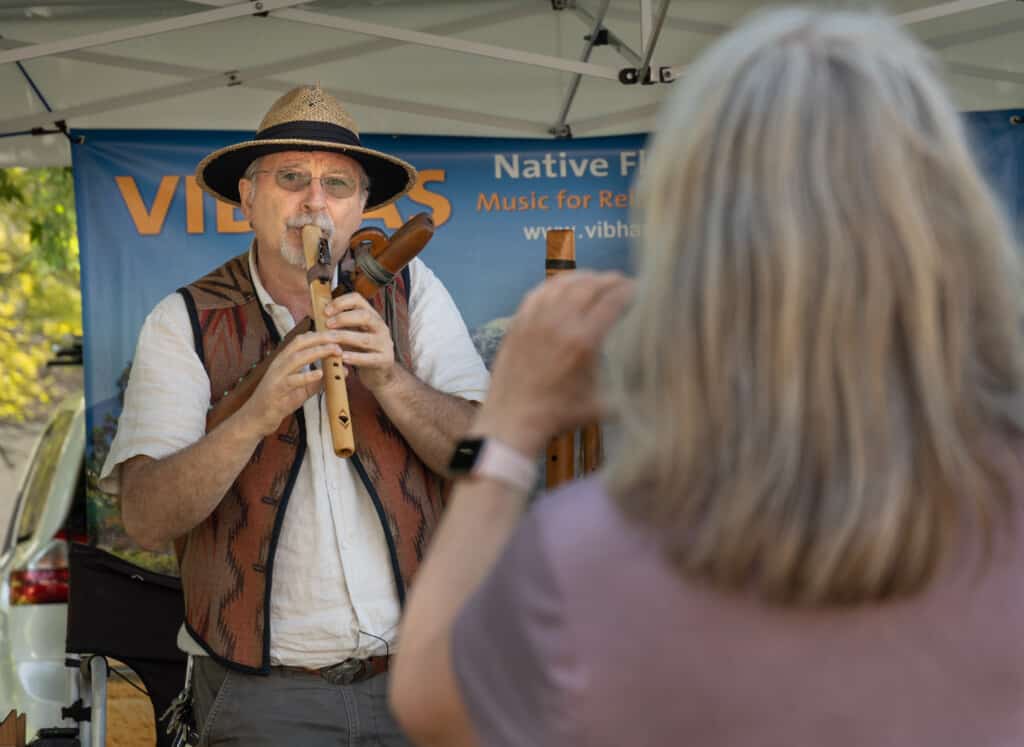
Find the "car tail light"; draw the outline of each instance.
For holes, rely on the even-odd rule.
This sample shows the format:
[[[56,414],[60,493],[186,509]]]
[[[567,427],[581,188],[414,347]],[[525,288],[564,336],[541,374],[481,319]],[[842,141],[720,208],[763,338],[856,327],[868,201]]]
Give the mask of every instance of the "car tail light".
[[[68,601],[69,586],[68,545],[63,539],[54,538],[46,547],[44,551],[23,567],[13,569],[10,575],[10,605],[18,605],[64,603]]]

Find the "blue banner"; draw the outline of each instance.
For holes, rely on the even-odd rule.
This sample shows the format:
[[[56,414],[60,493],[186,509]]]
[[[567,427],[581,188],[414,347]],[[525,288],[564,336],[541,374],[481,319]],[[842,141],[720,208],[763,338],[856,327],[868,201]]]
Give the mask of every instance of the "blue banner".
[[[421,174],[417,187],[395,204],[367,215],[365,223],[392,231],[419,211],[431,212],[437,233],[421,256],[449,289],[485,359],[490,362],[504,319],[512,314],[525,292],[544,278],[546,230],[564,226],[575,230],[578,265],[590,268],[627,268],[629,239],[639,231],[630,221],[629,184],[643,160],[644,135],[566,141],[402,136],[365,136],[364,144],[410,161]],[[247,139],[250,133],[223,131],[77,131],[85,140],[72,149],[81,256],[86,400],[90,434],[88,455],[91,533],[101,545],[144,563],[147,558],[134,556],[120,525],[115,501],[96,490],[95,479],[113,436],[136,340],[145,316],[160,299],[246,249],[252,236],[241,212],[200,191],[192,174],[198,161],[220,147]]]
[[[979,164],[1003,204],[1007,214],[1016,230],[1019,241],[1024,242],[1024,110],[1005,110],[1001,111],[967,113],[966,120],[974,151]]]
[[[575,231],[579,266],[594,268],[627,268],[629,240],[640,228],[630,223],[630,185],[644,158],[644,135],[566,141],[408,136],[365,136],[365,144],[408,160],[421,174],[416,188],[396,204],[367,215],[367,223],[392,231],[417,212],[430,211],[438,230],[422,257],[448,287],[488,363],[503,325],[525,292],[543,278],[547,228],[570,227]],[[137,336],[145,315],[161,298],[247,248],[251,234],[239,211],[202,193],[193,179],[195,165],[212,150],[247,139],[248,133],[224,131],[95,131],[79,131],[85,140],[72,149],[82,269],[86,398],[90,436],[88,454],[91,533],[99,544],[143,564],[174,570],[165,560],[137,554],[122,533],[115,501],[95,489],[95,479],[113,436]],[[1024,111],[998,111],[965,115],[978,159],[1021,237],[1024,231]]]

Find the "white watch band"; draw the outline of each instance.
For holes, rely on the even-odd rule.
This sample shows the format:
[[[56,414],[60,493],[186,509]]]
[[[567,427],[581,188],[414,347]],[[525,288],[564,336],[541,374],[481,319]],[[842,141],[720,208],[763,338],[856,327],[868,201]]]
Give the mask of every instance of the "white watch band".
[[[470,472],[471,475],[494,479],[527,493],[533,489],[537,481],[539,469],[536,462],[516,449],[493,438],[486,438],[477,459]]]

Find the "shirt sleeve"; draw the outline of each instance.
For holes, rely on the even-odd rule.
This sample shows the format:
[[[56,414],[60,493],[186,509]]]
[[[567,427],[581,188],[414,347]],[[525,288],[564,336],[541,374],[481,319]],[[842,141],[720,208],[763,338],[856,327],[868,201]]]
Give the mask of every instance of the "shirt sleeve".
[[[147,317],[140,332],[117,429],[100,476],[99,487],[107,493],[120,494],[120,464],[134,456],[143,455],[158,459],[166,457],[198,441],[205,433],[205,419],[210,400],[209,380],[195,349],[191,325],[183,298],[177,292],[164,298]]]
[[[536,510],[524,517],[494,569],[458,615],[453,628],[451,649],[457,684],[482,745],[493,747],[574,743],[566,713],[564,685],[572,679],[570,636],[566,635],[563,599],[545,549]]]
[[[482,401],[489,383],[489,374],[473,343],[461,314],[444,285],[428,267],[417,258],[410,263],[410,338],[414,375],[436,390],[475,401]]]

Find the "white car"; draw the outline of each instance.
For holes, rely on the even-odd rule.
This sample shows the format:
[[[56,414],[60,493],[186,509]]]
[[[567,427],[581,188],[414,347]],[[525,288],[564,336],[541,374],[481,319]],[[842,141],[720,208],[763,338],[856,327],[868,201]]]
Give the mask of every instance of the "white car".
[[[68,608],[69,575],[68,564],[69,541],[84,541],[86,530],[83,460],[86,430],[83,398],[79,395],[68,398],[53,414],[37,442],[17,493],[7,531],[0,545],[0,713],[5,714],[12,708],[27,715],[27,737],[30,741],[40,728],[61,726],[74,727],[76,722],[62,718],[61,710],[77,697],[65,663],[65,642]]]

